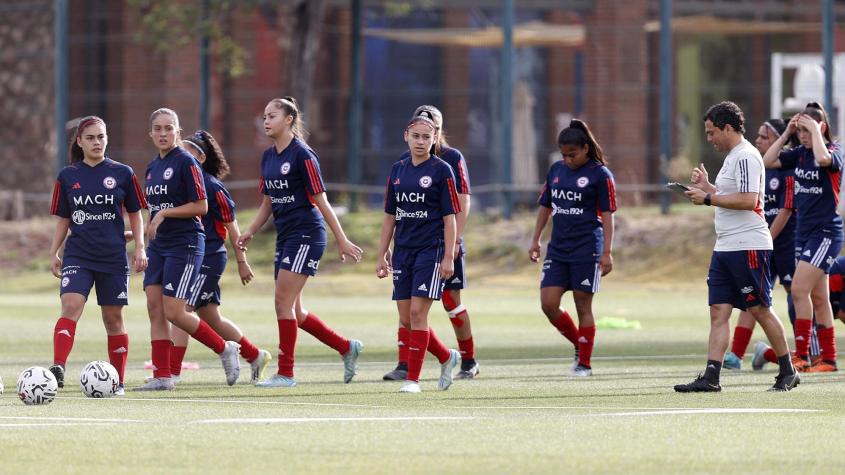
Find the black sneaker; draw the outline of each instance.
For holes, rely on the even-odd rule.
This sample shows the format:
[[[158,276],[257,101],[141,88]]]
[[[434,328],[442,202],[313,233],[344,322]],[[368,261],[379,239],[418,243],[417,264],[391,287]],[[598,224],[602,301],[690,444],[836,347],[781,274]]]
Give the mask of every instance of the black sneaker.
[[[708,381],[699,373],[695,380],[690,383],[675,385],[673,389],[677,392],[721,392],[721,386],[717,383],[712,383]]]
[[[784,392],[789,391],[795,388],[800,382],[800,375],[796,372],[791,374],[778,374],[775,379],[775,384],[767,391],[772,392]]]
[[[399,363],[395,369],[387,373],[383,376],[383,380],[387,380],[404,381],[407,377],[408,372],[408,368],[407,364],[403,363]]]
[[[63,388],[64,384],[64,377],[65,371],[63,366],[59,365],[54,365],[49,368],[49,370],[55,377],[57,382],[58,388]]]
[[[468,360],[462,360],[461,369],[454,379],[472,379],[479,374],[479,364],[473,359]]]

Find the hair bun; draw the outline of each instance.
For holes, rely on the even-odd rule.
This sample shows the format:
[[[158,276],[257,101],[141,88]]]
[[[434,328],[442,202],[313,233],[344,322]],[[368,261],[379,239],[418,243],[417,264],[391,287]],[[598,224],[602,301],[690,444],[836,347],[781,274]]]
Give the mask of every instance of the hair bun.
[[[284,96],[283,98],[284,100],[289,102],[293,105],[298,109],[298,104],[295,98],[291,96]]]

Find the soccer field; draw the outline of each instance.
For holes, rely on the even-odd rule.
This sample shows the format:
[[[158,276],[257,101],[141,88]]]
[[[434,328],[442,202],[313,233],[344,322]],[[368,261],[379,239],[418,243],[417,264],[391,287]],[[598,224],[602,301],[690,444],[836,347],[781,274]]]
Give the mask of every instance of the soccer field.
[[[108,400],[85,399],[75,381],[87,361],[106,358],[104,334],[96,306],[88,307],[78,329],[65,387],[51,406],[24,406],[14,394],[14,380],[24,367],[51,364],[51,330],[59,308],[53,281],[40,277],[20,278],[1,295],[0,369],[7,391],[0,399],[0,473],[18,473],[46,465],[61,473],[203,472],[362,473],[785,473],[799,470],[811,473],[843,473],[845,458],[834,446],[845,432],[844,381],[840,374],[808,375],[793,393],[767,393],[776,371],[751,372],[749,360],[741,373],[723,373],[721,394],[675,394],[671,385],[689,381],[702,368],[708,327],[704,282],[652,285],[608,279],[596,300],[596,316],[639,320],[643,329],[598,329],[593,378],[579,379],[566,377],[572,350],[542,317],[533,278],[479,278],[464,296],[472,317],[481,375],[473,381],[457,381],[447,392],[436,391],[437,361],[429,357],[423,370],[423,394],[398,394],[400,383],[381,381],[381,375],[393,366],[396,318],[387,283],[360,274],[325,274],[309,285],[306,305],[344,335],[365,341],[360,373],[350,385],[342,384],[342,366],[338,355],[301,331],[297,351],[297,388],[281,390],[258,389],[248,384],[248,366],[236,387],[226,387],[218,359],[193,341],[186,360],[200,362],[201,370],[183,372],[184,380],[173,393],[134,393]],[[238,292],[228,274],[223,308],[259,346],[273,350],[277,342],[270,285],[263,274],[255,285]],[[131,341],[127,388],[139,385],[147,374],[141,365],[149,356],[148,326],[138,277],[134,279],[127,319]],[[438,308],[430,319],[441,337],[452,346],[455,340],[445,314]]]

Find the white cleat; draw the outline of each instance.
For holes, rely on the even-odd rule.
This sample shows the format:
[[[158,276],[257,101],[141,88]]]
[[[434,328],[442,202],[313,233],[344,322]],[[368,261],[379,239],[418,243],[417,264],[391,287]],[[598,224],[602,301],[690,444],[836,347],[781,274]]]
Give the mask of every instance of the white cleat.
[[[117,388],[115,392],[114,396],[124,396],[125,394],[125,388],[123,384],[120,384]]]
[[[182,382],[182,379],[180,375],[173,375],[170,377],[170,381],[174,386]],[[150,376],[145,378],[145,383],[148,383],[158,378],[151,376]]]
[[[284,387],[291,388],[296,386],[296,381],[292,378],[284,376],[277,374],[275,374],[268,379],[255,384],[256,387],[271,388]]]
[[[575,377],[588,377],[592,375],[592,371],[590,367],[584,366],[579,364],[575,368],[570,371],[569,375]]]
[[[349,383],[357,373],[358,367],[357,360],[364,346],[360,340],[349,340],[350,345],[349,349],[342,357],[344,365],[344,383]]]
[[[224,351],[219,354],[226,377],[227,384],[231,386],[235,384],[240,374],[240,369],[239,352],[240,346],[238,343],[231,341],[226,341]]]
[[[250,363],[251,369],[251,383],[255,383],[259,381],[263,376],[264,371],[272,359],[272,355],[268,351],[264,350],[259,350],[258,356]]]
[[[421,393],[421,388],[418,382],[414,381],[405,381],[403,385],[398,392],[405,393]]]
[[[133,391],[169,391],[175,388],[170,378],[153,378],[152,380],[141,386],[133,389]]]
[[[450,348],[450,357],[445,363],[441,364],[441,373],[438,382],[438,389],[443,390],[447,390],[451,385],[453,381],[452,371],[453,371],[455,367],[459,365],[461,361],[460,353],[456,350]]]

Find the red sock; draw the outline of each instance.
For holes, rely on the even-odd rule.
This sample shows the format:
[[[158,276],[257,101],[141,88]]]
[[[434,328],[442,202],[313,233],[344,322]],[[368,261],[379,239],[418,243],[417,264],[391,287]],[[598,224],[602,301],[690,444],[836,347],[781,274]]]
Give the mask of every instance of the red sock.
[[[65,368],[68,356],[73,346],[76,327],[77,323],[72,320],[62,317],[60,317],[56,323],[54,330],[53,340],[54,352],[54,364],[60,365]]]
[[[796,355],[803,358],[808,356],[810,340],[812,332],[812,319],[796,318],[794,325],[795,342],[796,350]]]
[[[778,363],[778,359],[776,354],[773,348],[768,348],[764,353],[764,357],[767,362],[774,363]]]
[[[180,376],[181,374],[182,365],[186,351],[187,351],[187,346],[177,346],[175,345],[170,348],[170,355],[169,359],[170,363],[170,368],[171,376]]]
[[[579,334],[578,330],[568,312],[562,311],[561,315],[554,321],[550,321],[555,328],[568,340],[574,345],[578,345]]]
[[[595,330],[595,326],[586,327],[582,326],[578,329],[579,336],[578,340],[579,354],[579,364],[589,367],[594,344]]]
[[[736,326],[734,333],[734,339],[732,344],[731,351],[741,360],[743,358],[751,339],[753,331],[754,330],[739,326]]]
[[[240,344],[240,352],[241,356],[249,362],[253,362],[258,356],[259,351],[257,347],[245,336],[243,336],[238,343]]]
[[[450,322],[455,329],[461,328],[465,323],[464,319],[468,318],[468,313],[463,305],[458,305],[451,295],[449,291],[443,293],[442,297],[442,301],[444,308],[449,316]]]
[[[411,331],[407,328],[400,326],[398,330],[398,361],[400,364],[403,363],[408,364],[408,347],[409,349]]]
[[[837,357],[837,353],[835,335],[834,327],[832,326],[827,328],[817,327],[818,340],[821,348],[822,358],[825,361],[835,362]]]
[[[336,350],[342,355],[349,351],[350,344],[348,340],[338,334],[329,327],[318,317],[312,313],[308,313],[307,317],[299,324],[299,328],[304,330],[326,345]]]
[[[445,363],[451,356],[450,351],[436,335],[432,328],[429,327],[428,332],[429,336],[428,340],[427,351],[435,356],[441,364]]]
[[[408,371],[407,380],[419,382],[419,377],[425,357],[425,350],[429,344],[429,330],[411,330],[410,335],[408,349]]]
[[[152,350],[153,376],[156,378],[167,378],[171,377],[170,366],[170,350],[173,343],[169,340],[151,340]]]
[[[294,359],[298,328],[296,319],[283,319],[277,320],[279,333],[279,350],[278,373],[280,375],[292,378],[294,375]]]
[[[118,373],[120,385],[124,383],[124,379],[125,369],[128,357],[129,338],[127,334],[122,334],[118,335],[109,335],[107,338],[107,345],[110,363],[114,366]]]
[[[465,340],[458,340],[458,345],[461,356],[463,360],[469,360],[474,359],[474,345],[473,338],[471,337]]]
[[[196,330],[191,336],[195,339],[214,351],[215,353],[220,354],[225,350],[225,340],[204,321],[200,319],[199,321],[199,325]]]

